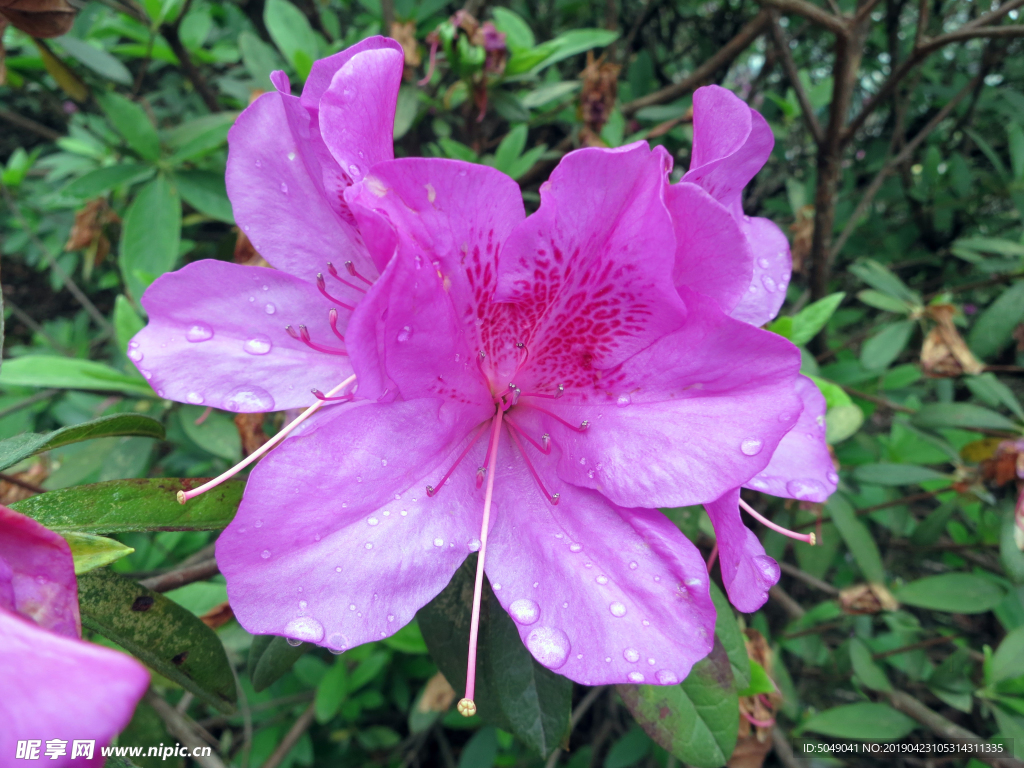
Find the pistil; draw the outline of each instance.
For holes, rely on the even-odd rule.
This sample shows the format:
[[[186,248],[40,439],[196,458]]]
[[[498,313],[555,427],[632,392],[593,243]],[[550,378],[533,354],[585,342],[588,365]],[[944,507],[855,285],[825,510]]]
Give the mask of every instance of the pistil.
[[[190,499],[200,495],[217,486],[230,478],[265,454],[282,441],[296,428],[316,412],[337,393],[355,381],[356,377],[354,373],[327,393],[324,399],[320,399],[308,408],[293,421],[282,429],[260,448],[230,469],[199,487],[188,491],[178,490],[177,499],[179,503],[184,504]]]
[[[813,546],[816,544],[816,537],[814,533],[804,534],[800,534],[785,528],[773,522],[762,515],[741,498],[738,504],[752,516],[767,527],[783,535],[796,540],[803,541]]]
[[[471,620],[465,696],[458,702],[457,709],[464,717],[470,717],[476,714],[477,709],[474,701],[477,648],[480,611],[490,512],[492,502],[496,470],[498,442],[502,425],[503,410],[498,408],[493,422],[489,445],[489,456],[487,468],[486,487],[477,566]]]

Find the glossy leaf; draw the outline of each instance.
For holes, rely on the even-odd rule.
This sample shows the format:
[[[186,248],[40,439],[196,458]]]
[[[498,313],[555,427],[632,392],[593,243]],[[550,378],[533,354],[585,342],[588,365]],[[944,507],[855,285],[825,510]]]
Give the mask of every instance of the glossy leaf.
[[[834,737],[870,741],[894,741],[904,737],[917,727],[917,722],[886,704],[863,702],[831,708],[813,715],[800,725],[798,732],[808,731]]]
[[[116,187],[146,179],[154,173],[153,166],[124,162],[119,164],[100,168],[89,172],[79,177],[60,190],[60,194],[65,197],[72,197],[84,200],[93,198],[105,194]]]
[[[194,170],[178,172],[175,176],[175,181],[181,197],[192,207],[216,220],[234,224],[234,219],[231,204],[227,196],[224,174],[205,171]]]
[[[892,686],[882,668],[873,660],[871,651],[863,641],[858,638],[852,638],[849,642],[849,652],[851,664],[855,673],[862,684],[874,690],[887,691],[892,690]]]
[[[826,503],[826,509],[864,576],[870,582],[880,583],[884,581],[884,570],[878,547],[866,525],[857,518],[851,505],[839,494],[833,494]]]
[[[737,689],[747,688],[751,681],[752,672],[750,660],[746,648],[745,639],[727,597],[712,580],[710,584],[710,594],[716,610],[715,635],[721,643],[729,660],[733,676],[734,683]]]
[[[119,258],[122,275],[132,297],[138,301],[146,287],[159,276],[172,269],[178,261],[181,224],[181,208],[178,193],[164,174],[160,174],[139,191],[124,217]]]
[[[947,475],[922,466],[907,464],[879,463],[861,465],[854,470],[854,477],[858,482],[887,486],[894,486],[914,484],[936,480],[947,479]]]
[[[96,94],[96,99],[117,131],[122,135],[129,146],[143,158],[149,160],[156,160],[160,153],[160,143],[156,129],[143,107],[113,92]]]
[[[78,442],[105,437],[122,436],[136,436],[163,439],[164,429],[161,423],[152,418],[136,414],[114,414],[91,421],[63,428],[47,433],[24,433],[0,442],[0,470],[5,469],[28,457],[47,450]]]
[[[912,416],[912,423],[918,427],[934,429],[949,428],[972,429],[991,429],[1012,431],[1016,429],[1014,423],[1000,414],[978,405],[971,403],[931,403],[923,406]]]
[[[990,358],[995,355],[1011,341],[1013,330],[1020,322],[1024,321],[1024,280],[1019,280],[1007,289],[979,315],[974,323],[968,336],[968,343],[975,354],[982,358]]]
[[[194,488],[206,481],[201,478],[162,478],[115,480],[57,490],[34,496],[11,505],[16,510],[59,532],[77,532],[97,534],[121,533],[139,531],[220,530],[231,521],[239,505],[244,487],[244,480],[228,481],[183,505],[177,502],[177,490]]]
[[[946,612],[967,614],[982,613],[992,609],[1002,601],[1006,592],[996,584],[986,578],[968,573],[957,572],[926,577],[907,583],[894,592],[894,596],[901,602],[921,608]]]
[[[910,319],[889,324],[865,342],[861,348],[860,361],[866,370],[884,370],[899,356],[907,345],[916,326],[915,322]]]
[[[111,563],[134,552],[134,548],[128,547],[111,538],[89,534],[67,532],[62,535],[69,544],[74,563],[74,569],[76,576],[83,574]]]
[[[85,41],[69,35],[64,35],[56,40],[70,56],[103,77],[116,83],[123,85],[130,86],[133,82],[131,73],[120,60],[101,48],[92,45]]]
[[[99,633],[112,640],[157,672],[191,692],[199,699],[224,712],[233,712],[236,698],[235,680],[222,644],[216,634],[193,614],[162,595],[151,591],[128,579],[102,569],[87,574],[78,580],[79,599],[83,627]]]
[[[278,49],[293,67],[305,78],[313,61],[317,58],[317,42],[312,29],[304,13],[287,0],[269,0],[264,7],[263,19],[266,27]],[[309,61],[305,67],[301,66],[305,61]]]
[[[141,377],[126,375],[103,363],[75,358],[46,355],[32,355],[5,361],[0,374],[0,386],[20,386],[117,392],[136,397],[153,397],[153,391]]]
[[[291,645],[286,638],[277,636],[256,636],[250,649],[248,668],[254,689],[258,692],[264,690],[287,673],[301,656],[316,647],[309,643],[301,643],[295,646]]]

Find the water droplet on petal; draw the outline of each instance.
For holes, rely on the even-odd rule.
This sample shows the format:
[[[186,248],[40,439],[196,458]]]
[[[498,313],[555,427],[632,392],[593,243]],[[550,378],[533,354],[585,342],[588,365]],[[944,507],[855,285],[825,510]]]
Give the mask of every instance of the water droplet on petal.
[[[349,171],[353,178],[359,175],[360,171],[359,167],[352,163],[349,167]]]
[[[779,566],[775,560],[766,555],[758,555],[753,558],[754,564],[766,583],[770,586],[775,584],[779,579],[781,574]]]
[[[617,397],[616,404],[617,406],[622,407],[628,406],[631,402],[631,398],[629,394],[623,394]]]
[[[623,617],[626,613],[626,606],[620,602],[613,602],[609,605],[609,609],[612,615],[616,617]]]
[[[608,577],[602,574],[596,577],[595,580],[598,584],[602,585],[606,585],[608,582]]]
[[[470,552],[478,552],[481,546],[481,540],[474,538],[469,541],[467,546]]]
[[[743,454],[749,456],[754,456],[760,453],[764,443],[759,439],[753,438],[747,438],[742,441],[740,447]]]
[[[758,288],[754,285],[750,285],[748,291],[752,294],[758,293],[757,292]]]
[[[389,623],[394,621],[394,615],[390,615],[390,613],[387,617],[387,620]]]
[[[532,630],[526,639],[526,645],[538,662],[550,669],[557,669],[564,665],[571,650],[571,646],[568,636],[560,629],[542,626]]]
[[[819,482],[812,479],[796,479],[788,482],[786,486],[786,491],[794,498],[804,501],[813,501],[817,497],[825,496],[825,487]]]
[[[258,334],[247,340],[243,345],[243,349],[248,353],[254,355],[264,355],[270,352],[273,346],[270,338],[262,334]]]
[[[575,543],[570,544],[569,549],[571,552],[576,553],[582,551],[583,547],[581,544],[573,542]]]
[[[202,403],[204,399],[202,395],[198,393],[194,392],[187,393],[186,399],[189,403],[198,405]]]
[[[262,527],[263,523],[263,521],[259,519],[254,522],[254,527],[258,529]]]
[[[659,670],[655,676],[659,684],[670,685],[678,684],[679,681],[677,676],[672,672],[668,670]]]
[[[640,657],[640,655],[638,651],[632,648],[626,648],[623,652],[623,657],[629,662],[634,663],[638,661]]]
[[[280,188],[282,192],[282,193],[287,194],[288,192],[288,188],[286,183],[281,181]]]
[[[153,376],[152,372],[147,370],[142,370],[141,372],[146,380],[152,380]]]
[[[368,541],[365,545],[365,547],[368,551],[369,550],[373,548],[373,544],[369,542]]]
[[[443,539],[439,537],[439,538],[434,538],[433,543],[435,547],[443,547],[444,543]]]
[[[770,265],[770,261],[766,258],[762,257],[758,261],[759,266],[763,269],[767,269]]]
[[[410,340],[413,334],[413,331],[410,326],[404,326],[399,332],[396,337],[397,342],[406,342]]]
[[[629,568],[632,570],[636,570],[638,567],[638,563],[635,561],[631,561],[629,564]]]
[[[275,305],[271,303],[267,303],[264,308],[267,315],[271,315],[275,314],[276,310]]]
[[[375,526],[379,524],[379,519],[375,517],[371,517],[367,519],[367,521],[368,525],[373,526]]]
[[[290,152],[286,154],[289,161],[294,161],[296,154],[295,152]]]
[[[503,586],[499,583],[494,583],[493,586],[494,591],[500,591],[502,587]]]
[[[262,554],[261,552],[261,557],[264,559],[268,559],[271,555],[271,554],[270,550],[263,550]]]
[[[144,359],[144,354],[140,350],[136,349],[130,349],[127,354],[130,359],[135,362],[140,362]]]
[[[335,570],[337,573],[341,573],[342,571],[342,567],[340,566],[336,566]]]
[[[289,637],[303,641],[318,643],[323,639],[324,633],[324,629],[320,622],[311,617],[299,617],[289,622],[284,629],[284,633]]]
[[[699,587],[703,585],[703,581],[698,578],[690,578],[685,581],[685,585],[693,587]]]
[[[642,673],[638,672],[630,672],[627,676],[630,681],[634,683],[642,683],[645,681],[645,677]]]
[[[299,607],[300,609],[304,609],[306,608],[308,604],[306,600],[300,600],[299,603]]]
[[[771,276],[767,275],[762,275],[761,281],[764,287],[767,292],[771,293],[775,292],[777,286],[775,280]]]
[[[829,483],[835,484],[838,483],[839,477],[835,472],[831,470],[826,473],[826,477]]]
[[[514,601],[509,607],[509,613],[516,622],[520,624],[527,625],[533,624],[539,619],[540,611],[539,605],[533,600],[524,598]]]
[[[302,644],[301,640],[293,638],[287,638],[287,642],[290,646],[297,647]]]
[[[356,605],[354,604],[350,604],[349,609],[351,611],[355,611],[356,609]]]
[[[187,340],[194,343],[206,341],[214,337],[214,331],[210,326],[204,323],[193,323],[186,331],[185,335]]]
[[[224,400],[224,408],[233,412],[268,412],[274,409],[275,402],[273,398],[266,390],[254,385],[242,385],[231,391]]]
[[[381,462],[382,467],[386,467],[387,465],[387,459],[383,459],[382,457]]]

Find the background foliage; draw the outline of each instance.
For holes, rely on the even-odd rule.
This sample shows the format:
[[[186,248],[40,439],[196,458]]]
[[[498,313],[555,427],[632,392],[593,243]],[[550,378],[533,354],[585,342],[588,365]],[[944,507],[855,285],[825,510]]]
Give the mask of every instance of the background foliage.
[[[94,641],[121,646],[154,669],[153,685],[120,744],[210,743],[217,748],[205,766],[510,765],[624,766],[793,764],[804,745],[888,738],[923,744],[1011,737],[1024,749],[1024,537],[1014,524],[1014,508],[1024,470],[1024,230],[1024,65],[1015,0],[987,7],[963,0],[831,0],[818,6],[802,0],[651,0],[470,2],[462,16],[445,0],[93,0],[81,6],[68,33],[45,41],[7,27],[5,84],[0,86],[4,356],[0,379],[0,499],[69,537],[79,570],[83,623]],[[239,418],[161,399],[129,361],[128,338],[145,323],[137,299],[155,277],[196,258],[258,259],[235,225],[224,185],[227,128],[278,68],[299,88],[314,60],[385,29],[404,43],[407,67],[395,124],[396,154],[444,156],[493,165],[519,180],[529,208],[558,157],[583,143],[615,146],[642,138],[665,145],[685,171],[692,141],[690,97],[698,84],[721,82],[763,112],[777,136],[772,159],[746,192],[746,211],[774,219],[792,238],[795,269],[781,317],[769,327],[804,346],[804,367],[828,397],[827,429],[842,483],[827,505],[798,504],[751,494],[749,500],[785,525],[817,529],[822,546],[811,549],[761,529],[767,551],[783,563],[784,577],[761,612],[739,618],[720,597],[716,650],[680,687],[584,689],[540,668],[526,654],[503,612],[485,610],[480,716],[465,721],[450,706],[464,674],[465,572],[402,633],[342,654],[247,634],[233,619],[211,545],[238,505],[241,481],[180,507],[172,491],[233,464],[281,426],[283,414]],[[709,555],[714,534],[702,509],[666,511]],[[486,52],[476,19],[492,21],[505,43]],[[432,43],[438,46],[436,69],[421,83]]]

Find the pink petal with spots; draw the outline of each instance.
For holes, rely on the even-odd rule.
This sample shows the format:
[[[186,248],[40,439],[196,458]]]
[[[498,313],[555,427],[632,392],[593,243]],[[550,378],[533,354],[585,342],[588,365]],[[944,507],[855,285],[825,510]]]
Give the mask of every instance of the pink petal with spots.
[[[70,548],[64,538],[46,528],[34,520],[0,505],[0,607],[8,608],[32,620],[42,628],[61,635],[76,638],[81,636],[76,580]]]
[[[232,606],[241,624],[252,633],[282,635],[341,649],[389,636],[413,619],[416,611],[441,592],[471,550],[468,543],[479,536],[483,492],[474,484],[478,455],[467,461],[433,499],[426,494],[425,485],[437,483],[471,439],[475,427],[489,416],[425,398],[411,402],[330,406],[315,417],[316,429],[301,430],[260,462],[251,474],[238,514],[217,541],[217,560],[225,576]],[[485,437],[474,446],[482,451]]]
[[[58,768],[85,766],[101,767],[106,761],[100,752],[128,723],[149,682],[149,675],[142,665],[126,654],[44,630],[26,619],[0,608],[0,678],[3,682],[3,694],[0,698],[0,751],[4,765],[22,764],[14,759],[19,741],[40,740],[39,763]],[[77,740],[96,740],[92,759],[72,758],[73,742]],[[64,756],[46,758],[46,741],[54,739],[67,742]]]
[[[736,489],[725,494],[718,500],[704,505],[713,524],[718,545],[720,566],[723,580],[729,599],[738,610],[749,614],[757,610],[768,600],[768,590],[779,581],[781,573],[777,562],[767,555],[755,534],[746,527],[742,520],[738,504],[740,490]]]
[[[158,278],[143,296],[142,303],[151,321],[131,342],[127,353],[160,396],[173,400],[238,412],[262,412],[307,406],[315,401],[309,389],[327,391],[353,373],[348,356],[319,351],[290,336],[284,327],[306,325],[311,341],[323,349],[342,351],[347,347],[330,328],[329,309],[338,310],[338,331],[344,335],[350,311],[327,300],[314,285],[281,271],[204,259]],[[355,304],[363,295],[326,275],[327,287],[333,294]]]
[[[836,489],[838,478],[825,438],[825,424],[826,402],[816,385],[805,376],[799,376],[795,383],[795,389],[803,404],[803,409],[793,429],[782,439],[767,466],[745,485],[753,489],[776,496],[814,502],[824,502]]]
[[[790,281],[792,261],[789,243],[784,233],[770,219],[755,217],[745,217],[738,222],[752,251],[753,273],[746,290],[738,304],[730,311],[731,316],[755,326],[761,326],[773,319],[778,313],[786,297],[786,289]]]

